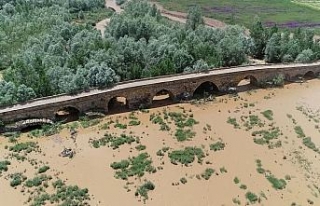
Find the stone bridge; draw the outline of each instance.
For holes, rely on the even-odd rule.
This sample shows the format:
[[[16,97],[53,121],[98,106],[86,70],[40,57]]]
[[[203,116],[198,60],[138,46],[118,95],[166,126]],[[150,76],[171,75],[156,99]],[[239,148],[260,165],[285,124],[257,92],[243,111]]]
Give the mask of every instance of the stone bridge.
[[[191,96],[202,85],[209,83],[217,90],[224,92],[230,87],[236,87],[240,81],[244,79],[250,79],[251,84],[259,84],[260,82],[273,79],[277,75],[282,75],[289,81],[294,79],[298,76],[302,77],[306,75],[315,77],[319,75],[320,69],[320,62],[311,64],[261,65],[226,68],[211,70],[207,72],[182,74],[130,81],[120,83],[111,88],[97,90],[97,89],[75,95],[59,95],[33,100],[23,104],[18,104],[13,106],[0,109],[0,120],[4,123],[10,123],[22,120],[31,119],[47,119],[55,121],[57,112],[67,108],[72,109],[80,114],[90,111],[98,110],[108,114],[108,109],[113,101],[118,97],[125,97],[127,108],[136,109],[142,105],[148,107],[152,105],[154,97],[161,92],[167,93],[173,99],[184,93],[189,93]]]

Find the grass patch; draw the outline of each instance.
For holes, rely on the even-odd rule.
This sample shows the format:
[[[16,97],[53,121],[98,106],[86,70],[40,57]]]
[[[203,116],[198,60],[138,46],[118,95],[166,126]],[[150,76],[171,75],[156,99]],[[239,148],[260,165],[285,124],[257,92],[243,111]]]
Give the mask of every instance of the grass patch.
[[[41,185],[42,185],[43,182],[49,180],[53,178],[51,176],[43,175],[39,175],[41,176],[37,176],[32,179],[30,179],[26,180],[25,185],[27,187],[37,187]]]
[[[306,136],[302,128],[300,127],[302,126],[295,126],[294,128],[296,135],[297,133],[298,138],[302,138],[306,137]]]
[[[159,156],[164,156],[164,154],[168,151],[169,151],[170,148],[168,147],[163,147],[163,148],[157,151],[156,155]]]
[[[140,145],[142,144],[138,145],[135,147],[136,150],[141,151],[146,149],[146,146],[144,145]]]
[[[285,188],[287,184],[285,180],[283,179],[279,179],[275,177],[272,175],[266,177],[269,182],[271,183],[273,188],[277,190],[281,190]]]
[[[217,151],[224,150],[225,146],[225,143],[224,143],[220,141],[213,144],[210,144],[210,150]]]
[[[201,8],[203,13],[205,16],[220,20],[229,24],[240,24],[248,27],[252,24],[252,20],[258,15],[262,23],[273,23],[280,24],[281,26],[290,28],[288,22],[320,22],[320,18],[317,9],[308,7],[311,4],[308,2],[307,6],[294,3],[288,0],[284,1],[274,0],[237,0],[239,1],[229,0],[220,1],[218,0],[205,0],[196,3]],[[175,0],[171,1],[165,0],[157,0],[167,9],[177,11],[187,12],[193,1],[188,0]],[[310,3],[316,2],[314,0]]]
[[[92,127],[93,126],[97,125],[102,121],[99,119],[89,119],[89,118],[85,116],[86,117],[80,117],[80,125],[84,128]]]
[[[152,165],[152,161],[150,157],[147,153],[142,153],[138,155],[138,156],[130,158],[127,160],[122,160],[119,162],[114,162],[110,165],[115,171],[116,169],[115,176],[118,180],[119,179],[127,180],[129,176],[130,177],[135,176],[140,177],[144,176],[145,172],[153,173],[157,171],[156,170]]]
[[[175,133],[175,138],[180,142],[192,139],[194,137],[196,133],[192,131],[189,129],[184,129],[178,128]]]
[[[108,143],[112,149],[116,149],[120,147],[122,145],[126,144],[130,144],[134,142],[135,142],[136,138],[135,137],[124,134],[122,134],[119,136],[114,136],[110,134],[105,134],[104,137],[100,138],[101,139],[92,140],[91,143],[94,148],[98,148],[102,146],[106,146]]]
[[[213,173],[214,173],[214,169],[210,168],[207,168],[201,175],[201,177],[205,179],[205,180],[209,180]]]
[[[246,193],[245,196],[247,200],[251,203],[256,203],[258,200],[258,196],[255,194],[249,191],[249,192]]]
[[[8,171],[8,165],[11,165],[11,162],[7,160],[3,161],[0,161],[0,175],[3,171],[4,172]]]
[[[148,181],[146,182],[142,185],[139,187],[138,188],[136,192],[135,191],[135,196],[139,196],[139,194],[142,198],[143,196],[143,201],[147,200],[148,198],[148,192],[153,190],[155,189],[155,185],[150,181]]]
[[[183,150],[177,150],[173,151],[170,153],[168,155],[170,159],[171,163],[175,164],[180,163],[187,166],[189,164],[194,162],[196,156],[198,160],[198,163],[202,163],[203,159],[206,156],[201,148],[193,147],[187,147]]]
[[[271,110],[267,110],[263,112],[260,113],[265,117],[265,118],[271,121],[272,119],[273,121],[273,111]]]
[[[38,169],[38,173],[44,173],[51,168],[48,166],[43,166]]]
[[[313,143],[310,137],[307,137],[303,139],[303,144],[310,149],[311,149],[316,152],[319,152],[319,150],[316,146],[314,142]]]
[[[19,153],[23,151],[26,153],[30,153],[34,151],[39,151],[39,147],[37,143],[35,142],[25,142],[23,143],[18,143],[13,146],[11,146],[9,147],[9,151],[10,151],[14,152]]]
[[[10,186],[12,187],[15,187],[22,184],[27,178],[26,176],[25,176],[21,173],[15,173],[10,175],[9,176],[10,180],[11,178],[10,182]]]
[[[130,123],[127,125],[132,126],[137,126],[141,124],[141,122],[136,120],[132,120],[128,122]]]
[[[281,134],[281,132],[279,128],[277,127],[273,127],[268,130],[264,130],[256,131],[252,132],[252,136],[256,136],[258,135],[262,137],[268,144],[270,140],[277,139]],[[259,140],[255,140],[258,141],[259,143]]]
[[[228,117],[227,122],[228,123],[234,126],[234,128],[240,128],[240,126],[237,122],[236,118],[234,118]]]
[[[125,129],[127,129],[127,124],[116,123],[114,126],[114,128]]]

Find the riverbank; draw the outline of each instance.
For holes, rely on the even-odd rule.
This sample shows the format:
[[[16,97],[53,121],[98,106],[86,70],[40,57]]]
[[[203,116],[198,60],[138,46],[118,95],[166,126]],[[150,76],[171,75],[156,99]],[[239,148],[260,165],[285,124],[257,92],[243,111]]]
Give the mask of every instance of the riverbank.
[[[240,206],[250,201],[248,197],[249,192],[255,194],[260,205],[289,205],[294,202],[299,205],[308,205],[311,201],[315,205],[320,204],[319,191],[316,187],[320,173],[319,152],[311,147],[310,140],[316,148],[320,148],[319,129],[319,97],[320,82],[316,79],[302,84],[291,84],[279,89],[262,89],[240,93],[236,96],[220,96],[211,102],[194,104],[184,103],[161,107],[139,112],[118,114],[104,117],[96,126],[84,128],[79,122],[75,139],[71,138],[69,129],[64,129],[58,134],[52,136],[31,139],[25,133],[18,140],[19,142],[32,141],[39,145],[42,153],[32,152],[27,154],[28,158],[38,163],[38,167],[46,165],[51,167],[45,174],[64,180],[71,185],[77,185],[81,188],[88,188],[91,199],[89,205],[143,205],[143,197],[135,197],[135,192],[145,179],[152,182],[155,186],[154,190],[149,192],[146,205],[231,205],[240,201]],[[11,164],[6,172],[2,172],[0,198],[3,205],[20,205],[27,200],[30,194],[21,192],[23,186],[17,186],[17,190],[10,187],[10,174],[21,172],[29,179],[37,175],[37,169],[27,161],[20,163],[13,157],[9,157]],[[121,160],[137,156],[143,153],[147,153],[156,169],[155,173],[145,171],[142,177],[128,177],[128,181],[114,178],[116,171],[110,165]],[[177,162],[172,163],[172,153],[193,146],[203,151],[204,156],[199,164],[197,158],[186,166]],[[105,133],[119,137],[123,133],[136,139],[130,144],[124,143],[113,149],[114,143],[110,142],[106,146],[93,144],[93,140],[103,139]],[[185,116],[183,130],[190,130],[195,135],[190,135],[188,140],[182,142],[184,136],[176,136],[179,127],[175,116]],[[66,147],[73,148],[77,155],[70,159],[57,156]],[[5,138],[1,137],[1,156],[5,157],[13,152],[4,149],[5,145],[12,146]],[[206,181],[205,171],[210,168],[215,171]],[[158,152],[168,147],[168,152]],[[77,125],[70,122],[69,127]],[[276,187],[272,182],[280,183]],[[310,137],[309,143],[305,137]],[[197,122],[187,120],[191,118]]]

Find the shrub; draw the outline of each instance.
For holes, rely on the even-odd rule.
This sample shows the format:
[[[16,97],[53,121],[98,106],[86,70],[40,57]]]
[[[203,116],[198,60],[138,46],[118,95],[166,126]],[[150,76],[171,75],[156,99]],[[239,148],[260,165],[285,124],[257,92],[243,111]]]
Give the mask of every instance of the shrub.
[[[195,136],[195,132],[191,131],[190,129],[184,130],[179,128],[179,129],[176,130],[175,136],[176,138],[179,142],[189,140]]]
[[[150,181],[147,181],[147,182],[140,186],[135,193],[136,196],[141,195],[139,196],[143,197],[143,199],[144,201],[148,199],[148,193],[150,190],[154,190],[155,189],[155,185]]]
[[[176,150],[169,153],[169,157],[171,161],[171,163],[176,164],[178,162],[182,164],[187,165],[193,162],[194,162],[195,158],[196,155],[200,164],[205,156],[204,153],[201,148],[193,147],[187,147],[183,150]]]
[[[23,173],[13,173],[15,174],[11,174],[10,177],[11,178],[10,185],[11,187],[15,187],[22,184],[22,182],[23,182],[28,178],[25,176],[21,174]]]
[[[272,175],[271,175],[267,177],[267,179],[272,185],[272,187],[278,190],[281,190],[285,188],[286,186],[286,181],[283,179],[279,179],[275,177]]]
[[[210,144],[210,150],[216,151],[223,150],[224,150],[225,146],[225,143],[219,141],[219,142],[212,144]]]
[[[228,123],[234,126],[234,128],[240,128],[240,126],[237,122],[236,118],[234,118],[228,117],[227,123]]]
[[[273,111],[271,110],[267,110],[263,112],[260,113],[264,116],[264,117],[271,121],[272,119],[273,121]]]
[[[314,54],[312,50],[310,49],[306,49],[308,50],[304,50],[296,57],[295,62],[300,63],[309,63],[313,61],[314,59]]]
[[[318,150],[314,142],[313,143],[310,137],[307,137],[303,139],[303,144],[310,149],[312,149],[312,150],[317,152]]]
[[[247,188],[247,186],[243,184],[241,184],[240,187],[240,189],[246,190]]]
[[[127,160],[122,160],[119,162],[114,162],[110,165],[113,169],[117,170],[115,174],[116,179],[121,179],[126,180],[129,178],[127,177],[136,176],[140,177],[144,176],[145,172],[153,173],[157,170],[152,166],[152,162],[149,155],[146,153],[142,153],[138,155],[138,156],[130,158]]]
[[[146,146],[144,145],[139,145],[135,147],[138,151],[141,151],[146,149]]]
[[[201,174],[202,175],[200,176],[206,180],[210,179],[210,178],[214,172],[214,169],[210,168],[208,168]]]
[[[233,181],[234,181],[235,185],[236,184],[240,183],[240,179],[237,177],[235,177]]]
[[[3,171],[7,171],[8,169],[8,165],[11,165],[11,162],[7,160],[3,161],[0,161],[0,175]]]
[[[38,173],[44,173],[51,168],[48,166],[43,166],[38,169]]]
[[[180,178],[180,182],[183,184],[186,184],[187,183],[187,179],[185,177],[181,177],[183,178]]]
[[[302,138],[305,137],[305,134],[302,128],[300,127],[302,126],[295,126],[294,129],[296,133],[298,136],[298,138]]]
[[[248,199],[250,203],[254,203],[258,201],[258,199],[257,195],[251,192],[247,192],[245,196],[246,196],[246,199]]]

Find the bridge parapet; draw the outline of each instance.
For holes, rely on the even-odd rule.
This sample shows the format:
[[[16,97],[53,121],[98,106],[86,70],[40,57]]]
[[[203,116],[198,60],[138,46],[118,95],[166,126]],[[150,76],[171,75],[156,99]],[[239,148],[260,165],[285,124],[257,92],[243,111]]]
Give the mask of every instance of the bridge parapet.
[[[179,75],[174,75],[141,80],[118,84],[111,88],[100,90],[93,90],[75,95],[60,95],[32,101],[26,103],[0,109],[0,119],[5,123],[15,122],[20,120],[45,118],[54,121],[56,113],[63,108],[70,107],[77,109],[80,114],[92,110],[98,109],[102,111],[108,112],[108,106],[111,100],[117,97],[125,97],[127,101],[127,106],[132,109],[136,109],[142,106],[150,106],[155,95],[162,90],[167,91],[173,99],[183,93],[188,93],[193,95],[197,88],[205,82],[210,82],[214,85],[221,91],[225,91],[230,86],[237,86],[242,79],[249,77],[252,83],[257,83],[272,78],[278,74],[283,74],[288,81],[297,76],[303,76],[308,73],[312,73],[316,77],[320,72],[320,62],[309,64],[278,65],[274,65],[239,67],[224,69],[211,70],[205,73],[195,73]]]

